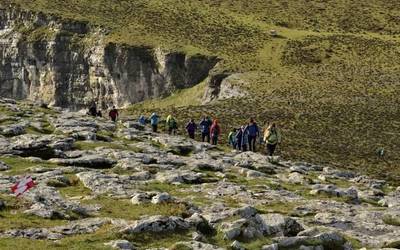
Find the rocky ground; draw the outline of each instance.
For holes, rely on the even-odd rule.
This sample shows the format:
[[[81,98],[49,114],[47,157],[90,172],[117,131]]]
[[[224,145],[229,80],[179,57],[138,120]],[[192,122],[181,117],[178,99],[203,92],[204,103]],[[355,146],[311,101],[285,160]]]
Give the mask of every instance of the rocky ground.
[[[18,103],[0,98],[0,248],[51,249],[243,249],[327,249],[400,248],[400,189],[385,182],[354,173],[303,162],[293,162],[276,157],[272,159],[257,153],[240,153],[198,142],[182,137],[157,134],[129,119],[125,119],[115,124],[104,119],[95,119],[82,114],[43,108],[27,103]],[[9,188],[23,175],[32,175],[37,185],[19,198],[15,198]]]

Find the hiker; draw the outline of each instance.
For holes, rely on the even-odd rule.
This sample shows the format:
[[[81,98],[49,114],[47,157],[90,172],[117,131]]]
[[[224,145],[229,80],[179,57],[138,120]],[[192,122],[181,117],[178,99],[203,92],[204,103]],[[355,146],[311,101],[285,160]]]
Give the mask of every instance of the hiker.
[[[241,151],[242,150],[242,146],[243,132],[242,128],[243,127],[239,128],[235,136],[236,142],[236,146],[237,150]]]
[[[241,148],[242,152],[246,152],[248,150],[249,138],[249,131],[248,126],[243,126],[241,127],[242,133]]]
[[[186,129],[190,138],[193,139],[195,139],[195,132],[197,128],[197,126],[193,119],[191,119],[186,126]]]
[[[219,126],[217,118],[216,120],[215,118],[210,129],[210,135],[212,143],[212,145],[217,145],[218,143],[218,139],[221,132],[220,126]]]
[[[97,115],[97,109],[96,104],[94,104],[89,108],[88,113],[88,115],[92,115],[90,116],[96,117]]]
[[[156,113],[152,113],[152,115],[150,117],[150,122],[152,129],[152,131],[156,133],[158,128],[159,117]]]
[[[166,120],[166,127],[168,128],[168,132],[170,135],[173,134],[175,135],[177,131],[177,123],[175,119],[172,115],[169,115]]]
[[[119,117],[119,113],[115,106],[114,105],[109,113],[109,116],[113,122],[116,122],[118,117]]]
[[[237,133],[237,129],[235,128],[229,133],[228,138],[228,142],[230,146],[234,149],[236,149],[237,145],[236,135]]]
[[[144,126],[146,125],[146,119],[144,115],[141,115],[138,120],[139,123]]]
[[[256,122],[255,122],[253,118],[251,118],[249,123],[247,127],[249,135],[248,139],[249,149],[251,151],[256,152],[256,144],[257,138],[260,134],[259,128]]]
[[[276,148],[277,144],[281,142],[281,136],[279,131],[277,128],[275,123],[273,123],[265,130],[264,135],[264,141],[266,142],[267,146],[267,153],[269,156],[273,156],[274,153]]]
[[[204,116],[202,120],[201,120],[199,124],[200,126],[201,132],[202,142],[205,142],[205,139],[209,144],[210,142],[210,128],[212,124],[210,123],[212,123],[210,119],[208,117]]]

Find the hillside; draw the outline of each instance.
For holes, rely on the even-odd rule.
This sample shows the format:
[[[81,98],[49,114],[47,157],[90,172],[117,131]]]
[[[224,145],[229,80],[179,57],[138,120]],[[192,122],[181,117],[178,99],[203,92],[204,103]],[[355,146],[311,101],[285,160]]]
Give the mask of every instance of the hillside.
[[[225,132],[253,116],[262,124],[267,121],[276,121],[282,128],[284,139],[280,152],[284,157],[318,163],[327,163],[377,175],[392,180],[399,180],[400,122],[400,112],[399,60],[400,4],[396,1],[375,0],[371,1],[280,1],[276,0],[258,1],[200,1],[152,0],[148,1],[118,0],[108,1],[14,0],[3,3],[13,2],[30,11],[37,11],[100,26],[106,30],[105,41],[130,46],[160,46],[171,51],[217,56],[222,60],[212,73],[235,74],[240,80],[232,84],[248,93],[248,97],[216,101],[203,104],[203,94],[209,86],[209,80],[191,89],[179,92],[165,100],[157,100],[133,106],[127,115],[150,114],[154,109],[164,115],[172,112],[178,116],[182,122],[191,117],[199,118],[204,112],[216,116],[221,120]],[[384,159],[377,158],[375,151],[384,147],[386,154]],[[279,37],[272,37],[268,32],[274,28],[279,32]]]
[[[143,126],[130,119],[124,118],[115,123],[103,118],[94,118],[77,112],[39,107],[33,103],[0,98],[0,249],[120,249],[221,250],[225,249],[242,250],[252,250],[329,249],[333,250],[398,248],[400,233],[400,189],[386,181],[325,165],[287,160],[279,157],[267,157],[258,153],[234,151],[189,139],[184,137],[151,132],[150,126]],[[32,177],[35,185],[17,198],[9,189],[26,175]]]

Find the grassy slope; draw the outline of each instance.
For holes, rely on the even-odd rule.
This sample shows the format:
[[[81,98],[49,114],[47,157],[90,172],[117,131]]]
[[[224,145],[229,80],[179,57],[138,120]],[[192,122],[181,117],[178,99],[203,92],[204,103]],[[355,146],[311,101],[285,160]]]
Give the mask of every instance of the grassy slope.
[[[356,1],[344,0],[335,1],[231,0],[189,0],[185,1],[169,0],[98,0],[94,1],[80,0],[69,1],[55,0],[12,0],[22,4],[25,8],[47,12],[100,25],[109,29],[108,41],[136,45],[159,45],[172,50],[181,50],[191,53],[215,54],[224,59],[219,68],[236,72],[243,72],[242,78],[250,84],[243,87],[253,94],[251,98],[225,101],[208,106],[198,106],[203,86],[181,92],[165,100],[158,100],[135,106],[131,113],[149,113],[157,108],[162,115],[173,111],[182,120],[208,113],[219,117],[226,131],[230,127],[243,122],[250,116],[254,116],[261,122],[273,120],[279,122],[284,134],[284,142],[281,149],[284,156],[289,158],[332,163],[344,167],[355,168],[398,179],[400,174],[396,169],[400,161],[400,112],[398,108],[400,103],[399,66],[400,2],[391,0]],[[374,150],[383,146],[387,152],[385,161],[376,158]],[[272,38],[267,34],[270,29],[278,29],[282,38]]]

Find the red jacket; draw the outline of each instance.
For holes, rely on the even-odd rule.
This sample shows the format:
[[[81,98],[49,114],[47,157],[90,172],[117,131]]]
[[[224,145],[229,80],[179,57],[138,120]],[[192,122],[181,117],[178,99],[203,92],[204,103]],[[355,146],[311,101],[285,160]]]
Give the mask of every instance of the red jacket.
[[[112,118],[118,118],[116,117],[120,114],[118,114],[118,110],[117,109],[113,109],[109,112],[109,116]]]
[[[211,125],[210,134],[212,136],[219,136],[221,132],[221,130],[219,124],[214,122],[212,126]]]

